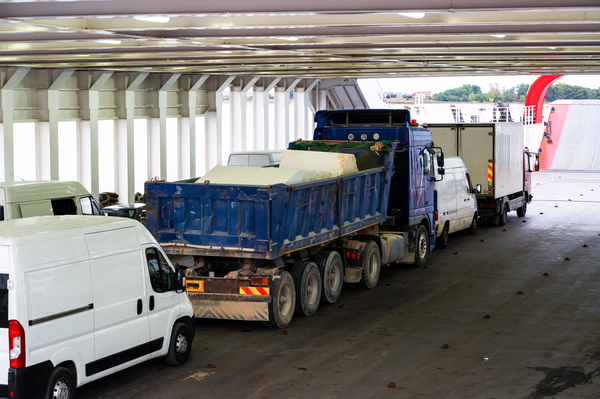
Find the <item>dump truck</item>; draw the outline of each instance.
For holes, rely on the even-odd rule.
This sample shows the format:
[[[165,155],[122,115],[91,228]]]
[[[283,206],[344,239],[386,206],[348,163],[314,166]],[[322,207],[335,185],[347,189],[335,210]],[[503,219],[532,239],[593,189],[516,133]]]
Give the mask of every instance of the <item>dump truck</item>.
[[[377,285],[382,265],[394,262],[410,262],[424,267],[429,251],[435,246],[434,221],[434,156],[438,161],[443,174],[443,154],[434,149],[430,133],[425,129],[410,126],[410,115],[392,110],[370,111],[373,119],[382,123],[394,122],[388,127],[396,131],[395,139],[382,141],[372,129],[364,128],[358,141],[332,140],[297,141],[289,144],[289,150],[351,155],[355,161],[357,171],[334,177],[293,184],[222,184],[203,179],[174,182],[147,182],[145,188],[147,209],[146,226],[172,260],[186,270],[186,288],[197,318],[261,321],[265,326],[280,328],[287,326],[295,315],[309,316],[315,313],[321,303],[336,303],[346,282],[371,290]]]
[[[527,205],[532,200],[531,189],[531,174],[530,155],[523,143],[523,124],[518,122],[501,123],[438,124],[426,124],[427,129],[431,132],[434,143],[444,148],[446,156],[458,156],[462,158],[470,173],[471,180],[477,188],[478,213],[480,218],[486,218],[489,224],[503,226],[507,221],[508,212],[515,211],[520,218],[526,215]]]

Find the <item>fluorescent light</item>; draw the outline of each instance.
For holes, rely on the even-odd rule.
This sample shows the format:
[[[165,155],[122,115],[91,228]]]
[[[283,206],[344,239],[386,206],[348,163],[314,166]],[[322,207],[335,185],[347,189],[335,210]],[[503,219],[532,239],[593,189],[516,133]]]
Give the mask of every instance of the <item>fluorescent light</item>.
[[[490,35],[490,36],[498,38],[503,38],[507,35],[501,34],[497,34],[495,35]]]
[[[106,39],[99,39],[101,40],[96,40],[97,43],[114,44],[120,44],[121,42],[120,40]]]
[[[558,47],[548,47],[548,49],[555,49]]]
[[[406,13],[398,13],[399,15],[412,18],[419,19],[423,18],[425,15],[425,13],[415,12],[408,12]]]
[[[289,36],[291,37],[277,37],[277,39],[282,40],[293,41],[297,41],[298,39],[298,37],[293,37]]]
[[[152,22],[161,23],[168,23],[170,19],[169,17],[163,16],[153,16],[141,17],[137,16],[139,17],[134,17],[134,19],[142,21]]]

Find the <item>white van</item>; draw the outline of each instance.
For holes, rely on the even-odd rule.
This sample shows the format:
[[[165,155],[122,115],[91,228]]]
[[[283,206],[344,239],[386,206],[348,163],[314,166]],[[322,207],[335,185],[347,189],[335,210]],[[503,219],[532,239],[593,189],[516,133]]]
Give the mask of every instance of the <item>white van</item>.
[[[467,168],[461,158],[457,157],[446,157],[444,163],[445,173],[441,181],[436,181],[435,185],[437,198],[437,220],[435,225],[436,239],[436,246],[439,248],[445,248],[448,244],[449,234],[461,230],[466,229],[468,234],[475,234],[477,227],[477,202],[475,194]],[[439,180],[442,176],[435,176]]]
[[[242,166],[261,167],[276,166],[280,164],[282,156],[282,150],[258,150],[256,151],[244,151],[231,153],[228,160],[227,166]]]
[[[77,214],[82,215],[103,215],[99,205],[81,183],[74,181],[16,181],[14,182],[0,182],[0,220],[6,220],[36,216]]]
[[[0,223],[0,396],[12,398],[73,398],[77,387],[149,359],[164,356],[167,363],[177,365],[185,363],[189,356],[195,329],[194,311],[183,288],[182,273],[175,271],[157,243],[143,225],[133,219],[69,215],[35,217],[11,220]]]

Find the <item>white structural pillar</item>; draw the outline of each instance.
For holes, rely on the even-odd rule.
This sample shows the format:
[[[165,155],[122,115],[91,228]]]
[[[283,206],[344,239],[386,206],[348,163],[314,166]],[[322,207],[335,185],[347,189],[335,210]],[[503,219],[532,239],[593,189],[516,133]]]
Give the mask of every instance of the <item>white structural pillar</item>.
[[[98,132],[99,110],[99,91],[112,75],[113,71],[107,71],[101,73],[89,90],[89,109],[90,113],[89,128],[89,141],[87,147],[82,149],[82,159],[81,157],[82,170],[86,167],[86,173],[83,173],[81,180],[85,186],[91,187],[91,193],[94,198],[98,199],[99,193],[99,158],[98,147],[99,143]]]
[[[167,179],[167,145],[166,138],[167,134],[166,124],[168,101],[168,91],[171,87],[179,78],[182,74],[172,74],[159,91],[159,98],[158,102],[159,108],[160,138],[159,142],[160,160],[160,179]]]
[[[127,87],[125,93],[125,100],[126,114],[125,127],[121,121],[117,127],[118,132],[117,139],[117,186],[121,202],[133,202],[135,194],[135,172],[134,165],[135,137],[134,133],[135,99],[135,91],[147,77],[150,73],[145,72],[137,75]],[[146,166],[146,172],[149,167]],[[147,171],[145,175],[149,175]]]
[[[314,115],[316,111],[310,99],[312,90],[318,83],[321,80],[319,79],[314,80],[309,86],[304,89],[303,97],[304,109],[304,117],[303,115],[305,125],[304,128],[303,136],[302,138],[307,140],[312,138],[312,132],[314,128],[314,123],[309,125],[307,122],[308,120],[309,111]]]
[[[286,92],[284,87],[275,87],[274,100],[275,122],[275,149],[281,149],[285,148],[286,141],[286,137],[289,137],[288,125],[289,115],[286,111],[288,110],[286,98],[285,99]]]
[[[235,151],[240,151],[243,149],[242,142],[243,131],[242,116],[242,105],[241,86],[233,86],[230,91],[230,107],[231,117],[230,119],[231,123],[230,128],[230,152]]]
[[[298,78],[288,86],[285,91],[285,106],[284,110],[285,114],[285,137],[283,145],[285,146],[280,148],[287,148],[288,144],[291,140],[290,139],[290,131],[289,110],[291,102],[290,95],[291,91],[296,87],[299,82],[301,82],[302,78]],[[299,115],[295,115],[296,117]]]
[[[3,167],[4,182],[14,181],[14,94],[14,90],[17,86],[28,73],[31,68],[18,68],[12,76],[8,80],[1,90],[2,112],[3,116],[2,133],[3,155],[4,161],[0,167]]]
[[[258,77],[252,77],[248,83],[241,88],[241,100],[240,104],[241,108],[241,131],[242,135],[241,148],[242,151],[248,150],[248,146],[247,117],[247,104],[248,92],[260,78]],[[255,139],[251,140],[252,144],[252,148],[255,150],[257,149],[255,145]],[[254,137],[256,137],[256,130],[254,133]]]
[[[264,129],[264,149],[271,149],[276,147],[276,140],[274,136],[271,141],[269,122],[269,94],[281,79],[282,78],[275,78],[270,84],[263,89],[264,92],[263,97],[263,107],[264,115],[263,113]]]
[[[307,108],[305,105],[305,92],[304,88],[299,87],[294,90],[294,125],[295,123],[294,136],[290,139],[293,141],[300,139],[306,140],[306,132]]]
[[[222,165],[223,152],[222,141],[222,114],[223,92],[235,78],[235,76],[229,76],[214,92],[210,92],[208,96],[209,105],[209,109],[206,114],[205,121],[205,136],[207,153],[206,162],[206,171],[208,171],[217,164]]]
[[[59,91],[64,85],[74,72],[74,69],[64,69],[58,76],[48,90],[48,107],[49,127],[48,132],[49,136],[48,141],[49,160],[50,180],[59,180],[59,161],[58,138],[59,106]]]
[[[182,166],[182,178],[187,178],[196,176],[196,159],[197,155],[196,150],[196,140],[197,136],[196,131],[196,111],[198,100],[198,91],[204,82],[208,79],[210,75],[203,75],[194,83],[193,83],[188,92],[189,121],[188,126],[188,130],[189,134],[187,144],[182,136],[182,154],[181,158],[185,158],[186,154],[189,158],[189,174],[184,173],[184,169]]]
[[[268,102],[265,103],[264,99],[265,93],[263,87],[253,87],[253,97],[252,101],[253,107],[253,126],[254,150],[269,149],[268,132],[268,128],[265,124],[269,121],[265,119],[265,115],[268,115],[265,105],[268,106]],[[265,94],[268,98],[268,93]]]

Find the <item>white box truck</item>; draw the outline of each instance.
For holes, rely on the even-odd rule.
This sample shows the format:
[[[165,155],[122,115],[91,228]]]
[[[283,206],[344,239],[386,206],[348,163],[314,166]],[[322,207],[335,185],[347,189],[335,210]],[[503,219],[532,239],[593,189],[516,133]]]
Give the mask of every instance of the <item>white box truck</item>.
[[[164,356],[167,363],[177,365],[185,363],[189,356],[195,328],[193,310],[184,289],[181,272],[175,271],[158,244],[141,223],[130,219],[70,215],[34,217],[0,222],[0,396],[11,398],[73,398],[77,387],[149,359]]]
[[[479,217],[485,217],[490,224],[503,226],[506,222],[508,212],[516,210],[519,217],[526,215],[527,205],[531,200],[531,169],[529,163],[530,158],[523,144],[523,124],[518,122],[501,123],[443,124],[426,124],[430,131],[435,145],[443,148],[445,156],[459,156],[464,162],[469,171],[473,184],[480,187],[477,197]]]

